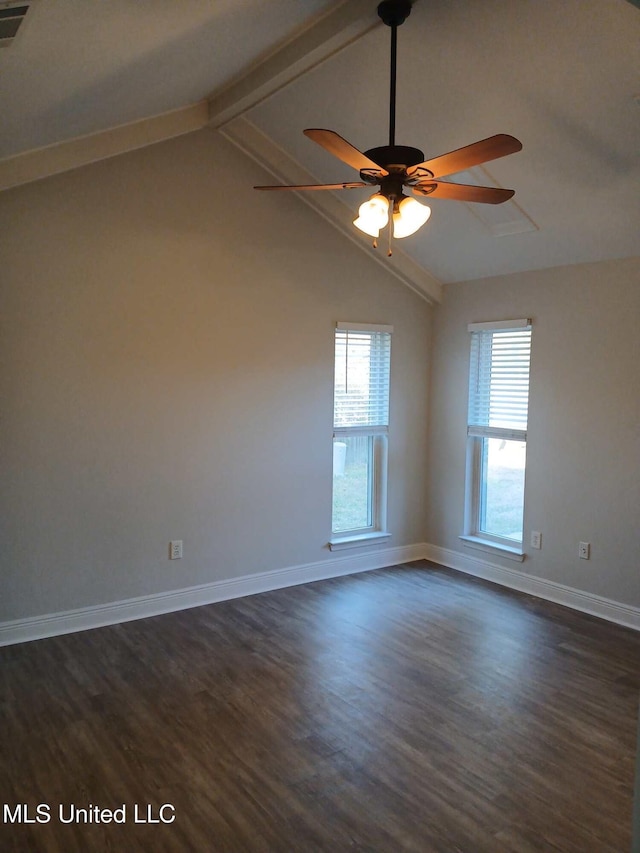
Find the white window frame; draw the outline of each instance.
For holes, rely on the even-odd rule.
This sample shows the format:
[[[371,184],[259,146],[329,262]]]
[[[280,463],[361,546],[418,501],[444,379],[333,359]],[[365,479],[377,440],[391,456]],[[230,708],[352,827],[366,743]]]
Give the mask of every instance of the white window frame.
[[[387,541],[391,535],[387,530],[388,443],[389,427],[387,418],[387,424],[347,426],[334,426],[332,443],[338,439],[360,436],[371,437],[372,444],[371,526],[343,531],[333,531],[333,516],[331,522],[332,531],[329,546],[331,550],[339,550],[380,543]],[[337,322],[335,332],[379,332],[391,334],[394,328],[388,325],[347,322]],[[334,360],[335,354],[336,334],[334,338]],[[390,376],[388,388],[390,392]]]
[[[527,443],[527,426],[525,421],[523,429],[474,424],[470,415],[468,420],[467,433],[464,526],[464,532],[460,538],[467,544],[485,551],[496,550],[506,556],[520,561],[524,560],[524,529],[522,541],[491,534],[481,529],[482,493],[482,456],[485,439],[496,438]],[[480,323],[474,323],[467,326],[470,333],[485,331],[494,332],[511,330],[530,331],[532,327],[530,318]],[[527,385],[530,372],[529,366]],[[470,402],[472,393],[470,388]]]

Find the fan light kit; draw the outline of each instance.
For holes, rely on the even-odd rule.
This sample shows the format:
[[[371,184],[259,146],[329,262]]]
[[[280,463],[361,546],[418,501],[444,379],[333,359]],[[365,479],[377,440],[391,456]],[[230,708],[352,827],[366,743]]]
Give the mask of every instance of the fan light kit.
[[[333,130],[315,128],[303,130],[305,135],[343,162],[359,171],[361,181],[340,183],[287,186],[257,186],[257,190],[293,190],[297,191],[351,189],[376,185],[380,188],[361,205],[354,225],[366,234],[373,237],[375,248],[381,230],[389,226],[389,256],[391,256],[391,237],[404,238],[416,232],[431,216],[431,208],[402,192],[405,187],[410,188],[414,195],[470,202],[498,204],[513,198],[514,190],[469,185],[440,180],[440,176],[453,174],[521,150],[523,145],[514,136],[499,134],[428,160],[420,149],[395,144],[397,29],[411,13],[411,0],[384,0],[377,7],[379,17],[391,31],[389,126],[389,144],[361,152]]]

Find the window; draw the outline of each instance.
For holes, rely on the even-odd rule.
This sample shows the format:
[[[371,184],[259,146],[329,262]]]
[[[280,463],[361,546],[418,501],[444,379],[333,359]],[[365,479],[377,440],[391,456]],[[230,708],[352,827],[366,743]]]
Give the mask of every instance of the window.
[[[467,439],[467,474],[465,528],[465,538],[481,541],[515,553],[521,553],[523,538],[524,496],[530,363],[531,327],[529,319],[498,322],[470,324],[471,345]]]
[[[392,327],[338,322],[335,335],[332,531],[331,547],[389,537],[386,531],[386,495],[390,357]]]

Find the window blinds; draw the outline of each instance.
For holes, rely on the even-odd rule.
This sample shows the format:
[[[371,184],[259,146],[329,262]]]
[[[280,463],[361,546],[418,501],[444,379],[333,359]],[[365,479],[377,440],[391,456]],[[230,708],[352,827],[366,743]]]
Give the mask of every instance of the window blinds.
[[[468,423],[470,435],[490,435],[494,429],[504,436],[504,430],[526,436],[528,409],[530,353],[531,341],[531,327],[526,321],[509,321],[512,325],[509,329],[506,323],[501,323],[492,328],[490,324],[475,324],[470,327],[472,335],[470,369]]]
[[[389,385],[391,334],[388,327],[374,327],[356,326],[345,329],[340,323],[336,330],[335,347],[334,424],[335,429],[360,429],[364,432],[371,432],[373,428],[387,428],[389,421]]]

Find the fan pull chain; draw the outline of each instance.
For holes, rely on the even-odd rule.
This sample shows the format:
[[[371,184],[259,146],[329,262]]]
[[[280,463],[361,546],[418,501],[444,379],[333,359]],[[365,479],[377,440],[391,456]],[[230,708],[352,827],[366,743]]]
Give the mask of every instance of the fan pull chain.
[[[377,238],[374,238],[372,245],[373,248],[377,250],[378,244]]]
[[[391,247],[392,241],[392,226],[393,218],[392,215],[389,219],[388,240],[388,248],[387,257],[392,257],[393,252]]]

